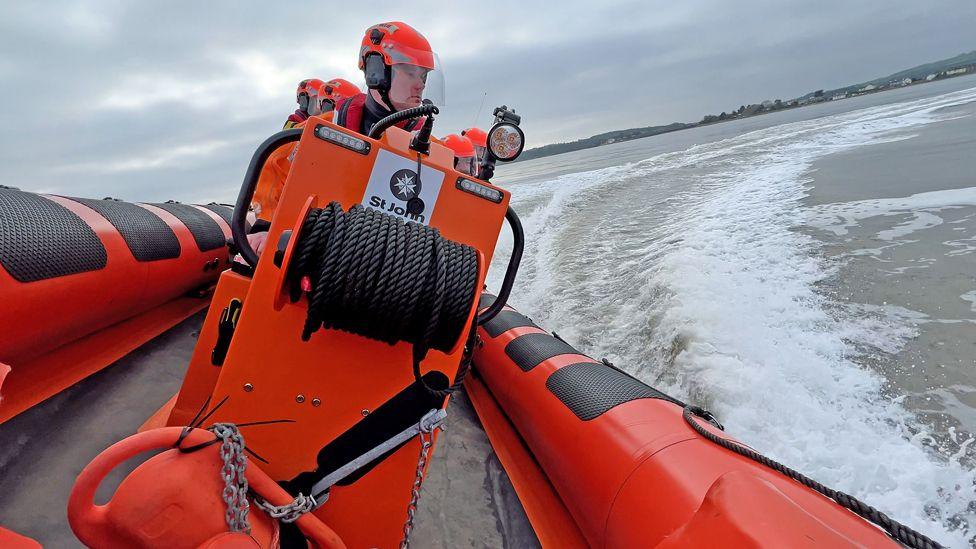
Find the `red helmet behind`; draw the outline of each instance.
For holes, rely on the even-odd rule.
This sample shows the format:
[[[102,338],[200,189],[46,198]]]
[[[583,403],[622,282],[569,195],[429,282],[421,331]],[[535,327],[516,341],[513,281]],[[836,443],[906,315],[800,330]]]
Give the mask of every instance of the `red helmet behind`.
[[[324,83],[321,79],[314,78],[302,80],[299,84],[296,93],[296,100],[303,110],[307,110],[308,106],[308,101],[306,100],[304,106],[303,104],[302,95],[309,99],[318,96]]]
[[[476,146],[483,147],[487,147],[487,136],[486,132],[476,127],[472,127],[462,131],[461,136],[467,137]]]
[[[340,78],[336,78],[322,84],[322,93],[323,97],[332,99],[335,101],[357,95],[361,92],[360,88],[350,81]]]
[[[462,158],[469,157],[473,157],[475,154],[474,146],[468,138],[457,134],[450,134],[441,139],[442,143],[447,147],[453,150],[456,157]]]

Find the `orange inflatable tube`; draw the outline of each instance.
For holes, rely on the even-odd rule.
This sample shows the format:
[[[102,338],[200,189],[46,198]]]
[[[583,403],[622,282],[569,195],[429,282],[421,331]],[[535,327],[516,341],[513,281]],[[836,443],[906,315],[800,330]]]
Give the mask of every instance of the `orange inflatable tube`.
[[[0,299],[5,305],[0,311],[0,360],[12,368],[0,389],[0,423],[119,358],[207,304],[205,297],[186,297],[189,293],[212,286],[218,275],[228,264],[229,208],[217,205],[199,206],[174,203],[134,204],[111,200],[89,200],[37,194],[2,188],[0,192]]]
[[[475,352],[475,370],[519,433],[591,547],[683,547],[728,546],[742,547],[845,546],[893,547],[897,544],[876,527],[823,496],[781,474],[703,438],[684,421],[680,403],[607,364],[591,359],[538,327],[520,313],[509,308],[478,330],[484,344]],[[710,432],[729,437],[702,419],[698,420]]]

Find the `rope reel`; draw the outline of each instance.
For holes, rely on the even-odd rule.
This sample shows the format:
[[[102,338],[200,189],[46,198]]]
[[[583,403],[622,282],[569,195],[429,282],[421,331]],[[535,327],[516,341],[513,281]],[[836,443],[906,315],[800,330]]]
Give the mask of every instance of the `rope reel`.
[[[338,202],[332,202],[322,209],[311,209],[304,222],[289,273],[290,295],[293,302],[307,295],[308,311],[301,338],[306,342],[320,328],[341,330],[391,344],[403,341],[413,344],[413,369],[416,380],[435,396],[447,396],[459,387],[467,368],[463,364],[453,385],[445,390],[430,388],[420,377],[420,364],[430,349],[446,352],[453,348],[466,327],[465,323],[476,295],[478,275],[478,254],[472,247],[444,238],[437,229],[357,205],[345,213]],[[469,326],[469,346],[475,331]]]

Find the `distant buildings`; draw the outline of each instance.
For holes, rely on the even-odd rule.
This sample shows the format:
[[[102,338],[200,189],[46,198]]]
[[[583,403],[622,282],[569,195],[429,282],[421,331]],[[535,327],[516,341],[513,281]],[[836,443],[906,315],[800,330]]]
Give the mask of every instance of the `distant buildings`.
[[[855,85],[828,91],[822,90],[817,90],[797,98],[785,100],[765,100],[757,104],[743,105],[735,109],[715,115],[711,114],[705,116],[698,122],[691,125],[708,124],[773,112],[783,109],[792,108],[830,101],[835,101],[907,86],[917,83],[926,82],[971,73],[976,73],[976,63],[962,66],[957,65],[950,69],[922,76],[924,73],[913,72],[916,69],[901,72],[910,76],[898,79],[892,75],[888,80],[878,79],[871,83]],[[609,139],[606,143],[611,143],[614,139]]]

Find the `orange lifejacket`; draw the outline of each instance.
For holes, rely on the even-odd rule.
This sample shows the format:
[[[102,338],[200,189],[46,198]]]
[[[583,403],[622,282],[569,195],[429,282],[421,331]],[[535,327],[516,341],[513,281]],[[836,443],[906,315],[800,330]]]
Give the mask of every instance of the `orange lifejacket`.
[[[270,222],[281,195],[284,183],[291,166],[291,159],[297,143],[289,143],[279,147],[269,157],[265,164],[259,177],[258,183],[253,196],[251,206],[257,218]],[[299,123],[296,127],[301,128],[305,123]]]

